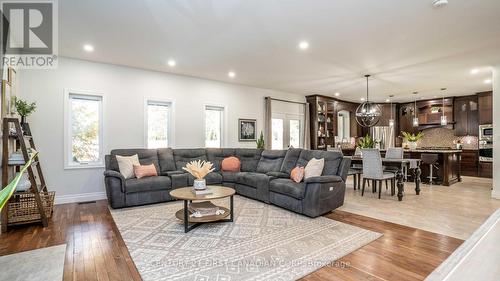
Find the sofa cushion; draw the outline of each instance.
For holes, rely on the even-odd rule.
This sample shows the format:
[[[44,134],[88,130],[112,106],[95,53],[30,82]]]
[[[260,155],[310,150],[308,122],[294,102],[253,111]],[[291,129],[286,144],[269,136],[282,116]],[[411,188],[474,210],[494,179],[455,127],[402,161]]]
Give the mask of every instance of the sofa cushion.
[[[228,182],[232,183],[236,182],[236,178],[239,173],[240,172],[227,172],[224,171],[220,172],[222,176],[222,181],[224,182]]]
[[[157,150],[159,163],[160,167],[160,174],[165,176],[167,172],[176,170],[176,168],[173,153],[173,149],[169,148],[161,148]]]
[[[312,158],[307,164],[304,169],[304,178],[306,179],[312,177],[318,177],[322,175],[324,168],[324,162],[325,164],[324,158],[319,159],[313,158]]]
[[[257,188],[260,186],[267,186],[269,182],[270,177],[264,174],[249,172],[241,172],[237,174],[236,179],[236,183],[245,185]]]
[[[302,149],[298,148],[289,148],[286,152],[286,154],[281,167],[280,172],[290,174],[292,169],[296,167],[297,163],[298,160],[301,153]]]
[[[207,161],[206,150],[204,149],[174,149],[173,152],[174,159],[176,168],[176,170],[182,170],[182,168],[186,166],[187,163],[193,161],[198,160]]]
[[[257,166],[256,171],[259,173],[276,172],[280,171],[284,157],[285,157],[287,151],[285,150],[264,150],[261,154],[261,156]]]
[[[337,175],[340,164],[342,162],[343,156],[341,152],[333,151],[306,150],[302,150],[298,159],[296,165],[305,167],[309,161],[313,158],[319,159],[324,158],[324,166],[323,170],[322,175]]]
[[[270,182],[269,187],[270,192],[274,192],[289,196],[298,199],[303,199],[304,197],[306,184],[303,182],[297,183],[290,179],[285,179],[279,178],[281,179],[275,179]]]
[[[119,171],[118,162],[117,164],[116,155],[127,156],[131,156],[137,153],[140,165],[145,165],[154,164],[157,171],[160,171],[158,159],[158,154],[156,149],[115,149],[110,152],[111,157],[110,158],[110,164],[109,169],[112,170]]]
[[[129,179],[135,177],[134,168],[134,166],[139,165],[140,167],[140,164],[139,159],[137,154],[135,154],[131,156],[125,156],[117,155],[115,156],[117,161],[120,172],[123,176],[125,179]]]
[[[235,152],[235,156],[239,158],[241,162],[241,171],[244,172],[255,172],[263,150],[261,149],[248,149],[242,148],[244,149],[236,149]]]
[[[215,168],[215,171],[219,171],[221,170],[221,166],[222,160],[228,157],[236,155],[235,154],[235,149],[231,148],[207,148],[206,151],[207,159],[214,165],[213,168]]]
[[[141,178],[145,177],[158,176],[157,172],[153,164],[149,164],[151,165],[134,165],[134,173],[136,178]]]
[[[139,179],[135,178],[130,179],[126,180],[125,185],[125,193],[145,192],[159,190],[164,190],[171,189],[171,181],[169,177],[163,176],[158,176],[154,177],[147,177]]]

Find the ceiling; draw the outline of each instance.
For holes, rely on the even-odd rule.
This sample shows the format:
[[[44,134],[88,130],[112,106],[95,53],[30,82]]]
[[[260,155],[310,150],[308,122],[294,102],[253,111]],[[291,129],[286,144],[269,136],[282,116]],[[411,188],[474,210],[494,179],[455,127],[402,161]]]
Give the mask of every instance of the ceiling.
[[[491,84],[485,84],[484,79],[491,79],[490,65],[500,65],[500,0],[449,0],[449,6],[434,9],[431,0],[406,1],[396,0],[280,0],[163,0],[64,0],[59,2],[59,54],[63,56],[179,74],[284,91],[299,94],[317,94],[332,95],[338,91],[342,99],[357,101],[366,94],[365,74],[372,74],[370,85],[371,100],[383,101],[392,93],[397,101],[413,100],[412,92],[417,91],[422,98],[440,96],[440,88],[447,87],[447,95],[462,95],[491,90]],[[311,46],[306,50],[298,49],[300,40],[307,40]],[[92,44],[96,49],[89,54],[82,49],[83,44]],[[177,65],[173,68],[167,65],[167,59],[175,59]],[[472,68],[480,69],[476,76],[469,73]],[[228,77],[228,71],[235,71],[236,77]]]

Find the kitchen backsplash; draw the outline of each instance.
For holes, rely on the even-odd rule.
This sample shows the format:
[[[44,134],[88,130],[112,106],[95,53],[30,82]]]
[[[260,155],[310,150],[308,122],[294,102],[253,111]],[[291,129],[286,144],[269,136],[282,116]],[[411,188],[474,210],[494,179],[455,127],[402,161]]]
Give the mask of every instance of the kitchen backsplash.
[[[443,128],[431,128],[423,131],[424,137],[417,143],[418,147],[456,147],[455,143],[458,140],[460,140],[464,149],[478,149],[478,138],[474,136],[454,136],[454,130]]]

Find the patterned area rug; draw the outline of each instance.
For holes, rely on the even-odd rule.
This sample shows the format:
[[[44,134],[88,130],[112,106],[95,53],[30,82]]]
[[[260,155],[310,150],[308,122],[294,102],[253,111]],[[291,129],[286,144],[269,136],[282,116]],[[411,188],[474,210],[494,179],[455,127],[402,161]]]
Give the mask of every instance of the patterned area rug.
[[[187,280],[206,281],[253,280],[296,280],[324,266],[332,266],[334,261],[378,238],[382,235],[323,217],[313,219],[273,206],[239,196],[234,197],[235,219],[233,223],[215,223],[202,225],[188,233],[184,233],[183,224],[175,218],[175,212],[182,208],[182,202],[176,202],[110,211],[135,263],[144,280]],[[229,200],[216,200],[215,204],[227,206]]]

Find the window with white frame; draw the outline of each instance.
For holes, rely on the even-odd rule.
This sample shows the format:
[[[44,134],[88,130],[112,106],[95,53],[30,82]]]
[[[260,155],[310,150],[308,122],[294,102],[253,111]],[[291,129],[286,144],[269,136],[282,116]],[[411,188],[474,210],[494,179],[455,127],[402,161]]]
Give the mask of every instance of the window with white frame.
[[[219,148],[222,146],[223,142],[222,138],[223,134],[224,110],[224,107],[216,106],[205,106],[205,147],[212,147]]]
[[[66,133],[65,158],[65,164],[67,168],[76,167],[82,167],[103,166],[103,114],[102,116],[103,99],[102,95],[96,94],[86,93],[75,91],[68,91],[66,95],[66,106],[65,129]]]
[[[148,100],[146,104],[146,111],[147,127],[146,132],[147,148],[163,148],[169,146],[170,131],[171,109],[171,103],[169,102],[154,101]]]

